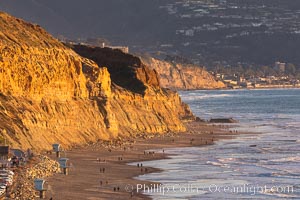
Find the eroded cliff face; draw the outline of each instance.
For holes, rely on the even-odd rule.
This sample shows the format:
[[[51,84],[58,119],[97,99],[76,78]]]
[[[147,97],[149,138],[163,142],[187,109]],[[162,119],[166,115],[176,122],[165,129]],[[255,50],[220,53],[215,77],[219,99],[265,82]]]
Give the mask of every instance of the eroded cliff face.
[[[66,47],[53,38],[41,28],[10,16],[4,13],[0,13],[0,140],[5,140],[15,148],[32,148],[38,150],[51,149],[51,144],[59,142],[65,148],[90,142],[94,142],[100,139],[108,140],[120,137],[128,137],[142,132],[147,133],[162,133],[170,131],[184,131],[185,127],[180,119],[194,117],[187,106],[183,104],[176,93],[160,88],[155,72],[141,63],[133,68],[127,67],[132,62],[125,59],[132,56],[126,55],[118,63],[106,62],[108,68],[99,66],[94,61],[80,56],[71,49]],[[125,66],[124,74],[117,71]],[[116,71],[112,66],[117,66]]]
[[[169,88],[177,90],[185,90],[206,89],[220,89],[226,87],[224,83],[216,80],[213,76],[204,69],[193,65],[188,65],[176,64],[147,57],[142,60],[151,68],[156,70],[159,76],[161,86],[165,88]]]
[[[195,119],[189,108],[186,104],[182,103],[178,94],[167,89],[163,89],[160,87],[158,75],[156,71],[143,64],[139,58],[129,54],[124,53],[119,50],[114,50],[107,48],[91,47],[79,45],[76,45],[71,47],[80,55],[88,58],[96,62],[100,66],[105,66],[111,75],[112,82],[114,83],[113,87],[113,93],[111,103],[111,108],[114,113],[118,113],[113,117],[119,122],[119,126],[123,130],[131,131],[129,130],[136,130],[144,132],[152,132],[181,131],[185,130],[181,120],[186,120]]]
[[[160,87],[158,76],[156,71],[143,64],[139,57],[124,53],[117,49],[115,50],[108,48],[93,47],[80,45],[74,45],[70,47],[80,55],[88,58],[94,61],[101,67],[106,67],[111,75],[111,78],[113,82],[122,87],[135,93],[143,94],[149,85],[150,86],[156,88]]]

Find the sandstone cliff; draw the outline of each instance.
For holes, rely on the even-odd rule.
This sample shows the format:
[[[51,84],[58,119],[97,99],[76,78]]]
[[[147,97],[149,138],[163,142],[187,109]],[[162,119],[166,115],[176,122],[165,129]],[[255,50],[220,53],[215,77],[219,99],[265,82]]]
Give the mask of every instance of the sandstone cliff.
[[[178,90],[183,90],[206,89],[220,89],[226,87],[224,83],[215,79],[211,74],[204,69],[198,66],[190,65],[176,64],[164,61],[158,60],[154,58],[144,57],[143,61],[153,69],[157,71],[160,79],[160,83],[162,87],[167,88]]]
[[[118,85],[133,92],[144,94],[147,85],[155,88],[159,88],[159,81],[156,70],[151,69],[144,64],[142,62],[138,57],[128,54],[124,53],[118,49],[114,50],[109,48],[91,47],[80,45],[74,45],[70,47],[80,55],[84,57],[88,58],[94,61],[101,67],[105,66],[108,70],[111,76],[112,81]]]
[[[53,38],[40,27],[15,18],[4,13],[0,13],[0,140],[5,140],[14,147],[23,148],[32,148],[37,150],[50,149],[52,143],[59,142],[66,148],[76,145],[103,139],[107,140],[120,137],[128,137],[142,132],[147,133],[162,133],[170,131],[184,131],[185,127],[180,119],[194,118],[188,107],[182,103],[177,93],[159,88],[158,79],[154,71],[141,63],[135,66],[129,66],[132,55],[122,55],[122,59],[117,62],[105,62],[106,67],[98,66],[96,62],[79,55]]]

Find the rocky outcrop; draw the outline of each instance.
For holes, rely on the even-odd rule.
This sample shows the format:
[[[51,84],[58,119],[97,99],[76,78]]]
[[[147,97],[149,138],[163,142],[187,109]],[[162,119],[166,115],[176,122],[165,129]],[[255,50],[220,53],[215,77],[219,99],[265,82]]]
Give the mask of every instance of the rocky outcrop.
[[[193,118],[192,114],[187,106],[181,102],[178,94],[159,87],[158,79],[155,71],[150,69],[138,59],[130,55],[126,54],[120,56],[114,51],[108,51],[106,55],[98,60],[85,58],[79,55],[53,38],[40,27],[15,18],[4,13],[0,13],[0,140],[5,140],[15,148],[32,148],[37,150],[50,149],[52,143],[60,142],[66,148],[79,144],[96,141],[100,139],[108,140],[120,137],[129,137],[142,132],[147,133],[164,133],[170,131],[184,131],[185,127],[181,120]],[[106,63],[99,62],[104,58]]]
[[[39,156],[32,158],[35,160],[30,162],[35,162],[35,165],[31,166],[32,167],[29,166],[26,170],[20,171],[19,170],[17,175],[16,182],[16,187],[12,192],[10,195],[10,199],[23,200],[31,200],[36,199],[36,195],[37,191],[35,189],[34,184],[34,180],[37,179],[43,179],[47,177],[49,177],[56,173],[60,173],[60,168],[59,163],[45,156]]]
[[[160,79],[160,83],[162,87],[167,88],[178,90],[184,90],[207,89],[220,89],[226,87],[224,83],[215,79],[211,74],[204,69],[198,66],[171,63],[166,61],[156,60],[158,59],[147,57],[143,57],[143,61],[153,69],[157,71]]]
[[[232,118],[213,118],[215,119],[210,119],[209,122],[212,123],[237,123],[238,121]]]

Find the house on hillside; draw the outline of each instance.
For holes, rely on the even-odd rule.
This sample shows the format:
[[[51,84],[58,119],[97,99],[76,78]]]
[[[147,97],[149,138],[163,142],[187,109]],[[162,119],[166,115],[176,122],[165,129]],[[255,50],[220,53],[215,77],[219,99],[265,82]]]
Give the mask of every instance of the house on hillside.
[[[0,160],[8,160],[9,156],[10,150],[9,146],[0,146]]]
[[[111,46],[107,45],[104,43],[102,43],[101,47],[104,48],[109,48],[115,50],[117,49],[118,50],[122,51],[124,53],[129,53],[129,47],[127,46]]]
[[[276,62],[274,68],[275,70],[281,72],[285,72],[286,67],[286,63],[278,62]]]
[[[1,168],[5,168],[8,167],[10,162],[9,163],[10,155],[10,150],[9,146],[0,146],[0,166]]]

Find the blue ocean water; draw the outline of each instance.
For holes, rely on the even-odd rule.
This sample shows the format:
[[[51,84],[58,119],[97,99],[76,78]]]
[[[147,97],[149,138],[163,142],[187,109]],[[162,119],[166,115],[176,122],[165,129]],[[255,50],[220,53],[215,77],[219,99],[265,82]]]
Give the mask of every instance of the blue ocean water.
[[[155,186],[156,190],[145,189],[144,193],[149,195],[154,199],[239,199],[300,199],[300,89],[272,89],[270,90],[230,90],[208,91],[186,91],[180,92],[183,101],[189,104],[194,113],[199,117],[207,119],[219,117],[232,117],[240,121],[238,129],[240,130],[253,132],[253,134],[240,135],[234,139],[218,141],[215,145],[202,147],[180,148],[168,149],[164,152],[175,154],[170,159],[146,162],[143,165],[165,169],[160,173],[155,173],[139,176],[138,179],[156,181],[163,185]]]

